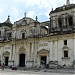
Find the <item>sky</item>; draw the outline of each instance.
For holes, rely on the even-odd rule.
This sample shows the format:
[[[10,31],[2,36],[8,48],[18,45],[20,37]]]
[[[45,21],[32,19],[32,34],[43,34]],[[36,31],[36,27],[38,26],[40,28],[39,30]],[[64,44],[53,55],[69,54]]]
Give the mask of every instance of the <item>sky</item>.
[[[11,22],[14,23],[14,22],[20,20],[18,19],[22,19],[25,15],[24,13],[26,12],[26,16],[31,18],[35,20],[36,15],[38,17],[38,21],[41,22],[48,21],[49,19],[49,14],[53,7],[54,10],[56,7],[59,7],[65,4],[66,4],[66,0],[0,0],[0,23],[4,22],[4,20],[5,22],[9,14]],[[75,3],[75,0],[70,0],[70,3]]]

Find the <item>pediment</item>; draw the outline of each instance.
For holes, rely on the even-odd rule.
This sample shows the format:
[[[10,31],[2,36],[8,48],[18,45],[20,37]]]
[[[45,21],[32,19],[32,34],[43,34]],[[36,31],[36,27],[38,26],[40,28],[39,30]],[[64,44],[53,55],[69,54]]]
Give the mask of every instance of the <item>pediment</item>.
[[[43,49],[37,52],[39,54],[48,54],[50,52],[47,50]]]
[[[17,21],[16,22],[17,25],[27,25],[31,23],[32,22],[34,22],[34,20],[30,18],[26,17],[27,18],[23,18]]]
[[[65,46],[61,49],[65,50],[69,50],[69,47]]]
[[[11,54],[7,51],[3,53],[4,56],[9,55]]]
[[[24,51],[27,50],[23,47],[20,47],[19,50],[20,51]]]

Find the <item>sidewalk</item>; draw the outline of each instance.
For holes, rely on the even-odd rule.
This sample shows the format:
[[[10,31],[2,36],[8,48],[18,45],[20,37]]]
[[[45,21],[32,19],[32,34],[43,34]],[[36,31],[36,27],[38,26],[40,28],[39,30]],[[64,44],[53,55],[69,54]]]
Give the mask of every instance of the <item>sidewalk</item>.
[[[70,73],[75,74],[75,69],[45,69],[42,71],[46,72],[59,73]]]
[[[18,72],[16,71],[23,72],[44,72],[57,73],[69,73],[67,74],[71,73],[69,74],[75,74],[75,69],[48,69],[36,70],[16,70],[8,69],[4,69],[4,72],[15,72],[13,71]],[[3,70],[1,69],[0,69],[1,72]]]

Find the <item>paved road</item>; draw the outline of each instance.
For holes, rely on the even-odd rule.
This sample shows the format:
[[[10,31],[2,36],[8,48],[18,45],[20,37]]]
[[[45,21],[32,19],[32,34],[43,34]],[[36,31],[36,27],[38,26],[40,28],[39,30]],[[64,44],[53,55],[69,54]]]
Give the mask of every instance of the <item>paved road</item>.
[[[6,70],[2,71],[0,68],[0,75],[73,75],[75,74],[65,73],[56,73],[46,72],[38,71],[40,72],[28,71],[24,71],[16,70],[18,71]]]

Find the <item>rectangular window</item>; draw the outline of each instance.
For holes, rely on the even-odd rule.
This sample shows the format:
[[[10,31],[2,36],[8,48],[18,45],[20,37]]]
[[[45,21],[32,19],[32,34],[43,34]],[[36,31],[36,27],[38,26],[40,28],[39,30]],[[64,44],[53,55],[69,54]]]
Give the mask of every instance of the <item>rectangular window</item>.
[[[73,24],[73,17],[71,16],[68,17],[69,26],[72,26]]]
[[[22,39],[26,38],[25,37],[25,33],[22,33]]]
[[[68,57],[68,51],[64,51],[64,57]]]
[[[64,40],[64,45],[67,45],[67,40]]]

